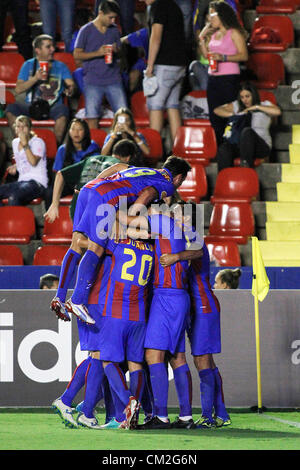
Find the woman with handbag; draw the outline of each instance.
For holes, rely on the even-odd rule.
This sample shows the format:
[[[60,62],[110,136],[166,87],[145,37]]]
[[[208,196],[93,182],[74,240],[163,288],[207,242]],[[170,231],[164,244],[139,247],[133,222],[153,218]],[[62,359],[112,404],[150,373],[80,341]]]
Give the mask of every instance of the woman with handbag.
[[[272,146],[272,141],[269,129],[273,118],[279,116],[281,112],[280,108],[268,100],[261,101],[258,91],[254,85],[246,82],[241,85],[236,101],[214,108],[214,113],[223,118],[228,118],[229,122],[233,117],[236,121],[236,128],[225,129],[223,143],[219,146],[217,154],[218,171],[228,167],[232,167],[235,158],[240,157],[241,161],[241,166],[254,167],[254,162],[255,158],[265,158],[269,157]],[[246,119],[247,115],[249,119]]]

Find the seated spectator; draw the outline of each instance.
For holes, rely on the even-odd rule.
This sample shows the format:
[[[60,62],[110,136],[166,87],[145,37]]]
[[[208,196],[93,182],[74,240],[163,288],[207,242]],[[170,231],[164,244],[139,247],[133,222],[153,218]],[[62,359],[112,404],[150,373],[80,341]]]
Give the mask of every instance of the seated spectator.
[[[84,119],[74,118],[71,122],[66,137],[66,142],[59,147],[55,159],[53,166],[53,170],[56,172],[67,166],[80,161],[88,156],[90,156],[101,153],[101,150],[97,143],[91,140],[89,127]]]
[[[57,290],[58,287],[59,277],[53,274],[49,273],[47,273],[40,277],[40,281],[39,288],[43,290],[48,290],[53,289]]]
[[[234,115],[244,115],[251,112],[250,125],[243,128],[240,135],[238,144],[234,144],[228,141],[224,138],[223,143],[219,146],[217,154],[218,171],[228,167],[232,167],[235,158],[241,157],[241,166],[250,167],[254,167],[254,162],[255,158],[265,158],[269,157],[272,146],[272,141],[269,129],[271,124],[272,118],[280,115],[281,111],[279,107],[273,104],[268,100],[261,102],[258,91],[254,85],[250,83],[245,83],[241,85],[236,101],[220,106],[214,109],[214,113],[218,116],[224,118],[229,118]]]
[[[7,146],[2,133],[0,131],[0,178],[2,178],[5,170],[5,164],[7,156]]]
[[[83,73],[83,85],[85,98],[86,116],[90,128],[97,128],[100,115],[101,115],[101,106],[104,95],[115,113],[120,106],[127,106],[127,99],[125,91],[123,87],[121,74],[119,64],[116,57],[121,45],[119,32],[115,22],[119,12],[119,5],[113,0],[106,0],[100,3],[98,15],[95,19],[82,27],[79,32],[75,43],[73,56],[76,61],[82,61]]]
[[[15,91],[16,95],[26,92],[26,97],[25,102],[18,102],[8,105],[6,109],[6,115],[10,126],[12,127],[16,117],[20,115],[25,115],[30,116],[30,106],[32,102],[32,93],[37,98],[41,98],[50,104],[49,118],[55,120],[54,132],[59,145],[63,139],[69,116],[69,109],[63,102],[63,93],[70,97],[73,93],[75,85],[71,73],[66,65],[62,62],[53,59],[53,55],[55,50],[52,37],[45,35],[40,35],[35,38],[33,42],[33,46],[35,53],[35,58],[28,60],[22,65],[17,81]],[[48,73],[41,69],[39,64],[41,61],[46,62],[49,68]]]
[[[35,0],[36,3],[40,5],[40,10],[41,18],[43,25],[43,33],[52,36],[55,40],[57,29],[57,15],[59,16],[61,33],[65,46],[65,51],[70,53],[70,47],[72,38],[74,18],[75,8],[75,0]]]
[[[239,268],[233,269],[231,269],[227,268],[229,269],[224,269],[219,271],[216,275],[215,280],[214,289],[237,289],[239,286],[239,279],[242,273],[242,272]]]
[[[31,32],[30,30],[28,14],[28,0],[1,0],[0,5],[0,51],[1,51],[5,41],[8,38],[4,37],[5,31],[5,23],[8,13],[10,13],[12,18],[15,31],[13,40],[17,43],[19,53],[23,56],[25,60],[32,58]]]
[[[136,126],[134,120],[133,115],[130,109],[122,107],[115,113],[111,131],[106,137],[102,149],[102,155],[111,155],[111,150],[116,140],[122,138],[122,139],[127,138],[132,139],[139,147],[142,153],[149,156],[150,151],[145,139],[143,135],[136,131]]]
[[[14,127],[17,136],[12,142],[13,157],[16,163],[7,168],[9,175],[16,175],[18,172],[18,179],[14,182],[4,184],[0,186],[0,205],[3,205],[2,200],[8,198],[8,205],[16,206],[19,205],[25,205],[29,203],[34,199],[43,197],[48,184],[46,150],[46,146],[43,140],[35,135],[31,127],[31,120],[26,116],[20,116],[16,119]]]

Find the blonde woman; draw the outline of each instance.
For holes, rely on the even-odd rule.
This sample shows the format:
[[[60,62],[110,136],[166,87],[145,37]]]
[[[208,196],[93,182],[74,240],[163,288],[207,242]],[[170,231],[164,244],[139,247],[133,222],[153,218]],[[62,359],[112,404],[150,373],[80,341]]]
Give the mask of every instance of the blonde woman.
[[[43,197],[48,184],[46,150],[45,142],[40,138],[36,136],[32,129],[31,119],[22,115],[17,117],[14,126],[16,137],[12,142],[13,157],[16,162],[7,168],[9,174],[14,176],[18,174],[18,178],[15,182],[4,184],[0,186],[0,204],[3,205],[2,200],[8,198],[8,204],[13,206],[20,205],[25,205],[31,202],[33,199]]]

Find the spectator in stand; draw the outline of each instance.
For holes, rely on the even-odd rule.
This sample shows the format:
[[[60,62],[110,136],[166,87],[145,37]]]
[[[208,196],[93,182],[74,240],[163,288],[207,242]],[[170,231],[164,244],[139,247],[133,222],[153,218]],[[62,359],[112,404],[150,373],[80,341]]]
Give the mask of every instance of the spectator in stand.
[[[102,155],[111,155],[111,151],[114,145],[118,139],[128,139],[133,140],[143,154],[150,155],[150,151],[146,141],[143,135],[136,131],[136,127],[132,113],[129,108],[121,108],[115,113],[111,131],[106,137],[101,151]]]
[[[49,118],[55,120],[54,131],[58,145],[62,142],[69,117],[69,108],[63,102],[63,93],[70,97],[73,94],[75,86],[71,73],[66,65],[62,62],[53,59],[54,49],[55,51],[52,37],[45,35],[38,35],[33,42],[33,46],[35,53],[35,58],[26,61],[22,66],[18,76],[15,91],[16,95],[26,92],[25,102],[18,102],[8,105],[6,109],[6,114],[10,127],[12,127],[17,116],[22,115],[30,116],[30,105],[32,102],[32,94],[34,91],[36,97],[47,101],[50,106]],[[47,62],[49,67],[48,73],[46,77],[39,65],[40,61]]]
[[[0,178],[2,177],[4,172],[5,172],[5,166],[7,155],[7,146],[3,135],[1,131],[0,133]]]
[[[39,288],[43,290],[57,289],[58,287],[59,277],[53,274],[49,273],[47,273],[40,277],[40,281]]]
[[[221,270],[216,274],[215,278],[214,289],[237,289],[239,286],[239,279],[242,273],[242,271],[238,268],[234,269],[225,269]]]
[[[178,127],[182,124],[179,107],[179,99],[183,80],[185,76],[187,61],[185,43],[184,25],[182,12],[174,0],[144,0],[147,5],[151,6],[149,18],[150,26],[150,34],[148,64],[145,73],[146,77],[156,76],[158,83],[158,89],[153,95],[147,97],[147,105],[149,110],[150,122],[150,127],[161,133],[164,125],[164,111],[167,110],[168,120],[170,127],[171,139],[174,140]]]
[[[95,141],[91,140],[90,131],[88,126],[85,120],[77,118],[74,118],[70,123],[66,138],[66,142],[59,147],[55,159],[53,166],[53,170],[56,172],[67,166],[80,161],[88,156],[101,154],[99,145]]]
[[[3,205],[2,200],[8,198],[8,205],[16,206],[29,204],[33,199],[43,197],[48,184],[47,168],[46,149],[44,141],[40,138],[36,136],[32,130],[31,120],[26,116],[19,116],[16,120],[14,125],[16,137],[12,142],[13,157],[16,163],[7,168],[9,175],[16,175],[18,172],[18,180],[14,182],[0,185],[0,205]]]
[[[105,95],[114,113],[119,108],[127,105],[127,101],[126,94],[123,87],[119,65],[116,58],[116,54],[119,50],[121,45],[119,32],[115,22],[119,12],[119,5],[113,0],[105,0],[100,4],[98,16],[91,22],[81,28],[77,37],[74,48],[74,58],[83,62],[83,70],[84,78],[83,82],[85,99],[86,117],[90,128],[97,128],[98,124],[103,96]],[[112,63],[106,63],[105,57],[109,52],[112,45]]]
[[[33,54],[32,55],[31,33],[29,25],[28,8],[29,0],[1,0],[0,5],[0,50],[1,50],[5,40],[4,36],[5,30],[5,23],[7,16],[8,11],[12,15],[13,22],[15,29],[15,40],[18,47],[19,53],[23,56],[25,60],[32,58]]]
[[[43,25],[43,33],[51,36],[55,39],[56,37],[57,15],[59,16],[62,39],[65,45],[65,51],[70,53],[70,48],[71,44],[74,25],[75,0],[35,0],[36,4],[40,5],[40,12]]]
[[[135,0],[116,0],[119,5],[120,13],[120,25],[122,30],[122,34],[126,35],[134,31],[134,22],[135,4]],[[97,16],[99,8],[99,7],[102,1],[103,0],[96,0],[95,3],[95,13]]]
[[[240,135],[238,144],[231,143],[224,139],[223,143],[219,146],[217,154],[218,172],[225,168],[233,166],[234,159],[239,157],[241,160],[241,166],[248,167],[254,167],[254,162],[255,158],[268,158],[271,152],[272,146],[272,140],[269,129],[273,118],[279,116],[281,112],[280,108],[268,100],[261,102],[258,91],[254,85],[246,82],[241,85],[235,101],[218,107],[214,109],[214,113],[222,118],[229,118],[234,115],[244,115],[250,112],[251,116],[250,125],[243,128]]]
[[[211,53],[211,59],[216,62],[216,71],[210,66],[208,72],[207,96],[210,118],[211,123],[215,131],[218,145],[221,143],[226,123],[226,120],[216,115],[213,111],[216,107],[232,101],[237,97],[240,81],[240,71],[239,62],[247,61],[248,55],[246,40],[246,32],[242,27],[239,22],[235,12],[229,4],[223,1],[214,1],[209,4],[209,21],[201,31],[199,37],[200,45],[202,53],[206,59]],[[213,33],[207,47],[206,40],[206,35],[212,33],[213,29]]]

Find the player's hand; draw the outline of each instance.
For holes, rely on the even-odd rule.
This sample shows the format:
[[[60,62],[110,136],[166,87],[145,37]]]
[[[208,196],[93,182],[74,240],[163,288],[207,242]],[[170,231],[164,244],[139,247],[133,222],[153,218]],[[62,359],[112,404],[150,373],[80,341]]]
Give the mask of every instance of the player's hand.
[[[160,263],[163,267],[167,267],[171,265],[176,263],[178,261],[178,257],[177,254],[172,254],[166,253],[162,255],[161,255],[160,259]]]
[[[45,214],[44,215],[45,220],[50,223],[53,223],[59,216],[59,208],[51,204],[49,208]]]

